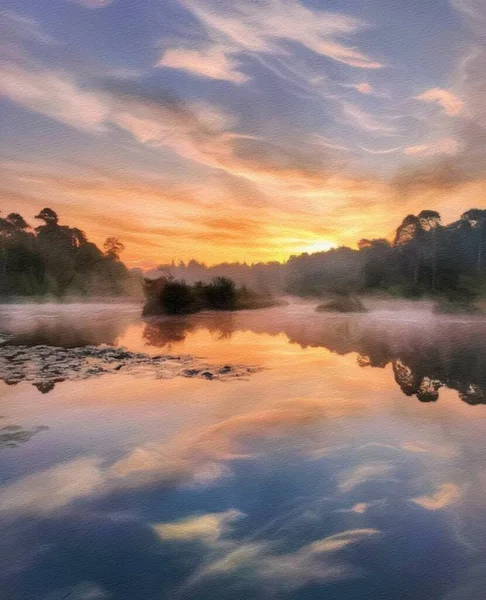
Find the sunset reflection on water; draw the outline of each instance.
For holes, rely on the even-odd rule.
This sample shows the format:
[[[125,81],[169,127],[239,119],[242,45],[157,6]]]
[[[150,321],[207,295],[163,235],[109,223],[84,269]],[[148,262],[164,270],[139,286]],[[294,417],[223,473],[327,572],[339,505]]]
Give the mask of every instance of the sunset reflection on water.
[[[104,309],[43,308],[42,318],[34,319],[36,309],[28,306],[2,318],[12,336],[34,344],[41,330],[43,343],[61,338],[81,340],[83,331],[89,344],[110,343],[153,354],[190,354],[219,365],[248,364],[263,368],[240,379],[213,381],[180,377],[162,380],[119,373],[80,381],[62,381],[44,395],[28,382],[0,388],[3,427],[19,426],[32,435],[14,447],[1,447],[3,491],[0,497],[0,517],[3,523],[1,583],[5,596],[14,600],[60,598],[165,598],[210,599],[217,593],[237,598],[371,599],[380,598],[472,600],[469,577],[478,583],[486,549],[484,531],[484,406],[462,401],[459,390],[482,385],[482,323],[459,323],[423,316],[410,323],[390,315],[334,316],[315,313],[306,303],[247,313],[215,314],[141,322],[132,306]],[[397,360],[413,372],[411,380],[397,380]],[[431,401],[421,388],[429,382],[438,389],[438,401]],[[478,363],[470,366],[467,352],[472,346]]]

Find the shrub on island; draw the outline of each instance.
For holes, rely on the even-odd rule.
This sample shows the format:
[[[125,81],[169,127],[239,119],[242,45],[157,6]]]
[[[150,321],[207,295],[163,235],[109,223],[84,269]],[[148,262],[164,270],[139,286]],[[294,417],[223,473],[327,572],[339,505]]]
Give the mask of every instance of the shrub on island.
[[[166,315],[182,315],[196,313],[204,310],[221,311],[229,311],[270,307],[277,304],[272,297],[259,294],[245,286],[237,287],[234,281],[225,277],[215,277],[208,283],[199,281],[191,285],[182,280],[177,280],[169,276],[164,276],[156,279],[145,279],[144,286],[146,300],[143,310],[143,316],[166,314]]]

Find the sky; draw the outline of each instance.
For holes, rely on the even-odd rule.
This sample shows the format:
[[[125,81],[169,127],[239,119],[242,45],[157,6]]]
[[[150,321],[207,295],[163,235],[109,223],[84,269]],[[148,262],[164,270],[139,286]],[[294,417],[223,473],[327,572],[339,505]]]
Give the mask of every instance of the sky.
[[[146,0],[3,0],[0,21],[0,116],[3,130],[0,142],[0,205],[2,213],[19,212],[34,226],[37,212],[47,205],[58,212],[61,222],[79,227],[96,243],[117,234],[126,246],[123,259],[129,266],[147,268],[163,263],[194,258],[207,262],[284,260],[293,254],[356,244],[361,237],[391,237],[404,215],[426,209],[439,210],[445,223],[456,220],[466,209],[485,206],[486,176],[486,4],[481,0]]]

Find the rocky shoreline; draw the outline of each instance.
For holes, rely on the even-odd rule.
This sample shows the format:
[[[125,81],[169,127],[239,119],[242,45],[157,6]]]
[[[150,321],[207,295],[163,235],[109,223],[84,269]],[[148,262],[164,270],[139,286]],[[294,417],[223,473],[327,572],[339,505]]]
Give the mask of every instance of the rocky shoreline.
[[[24,381],[30,382],[43,393],[47,393],[58,383],[65,381],[73,381],[84,380],[109,374],[121,373],[160,379],[169,379],[175,377],[198,378],[208,380],[225,380],[244,377],[260,369],[241,365],[220,365],[206,364],[191,356],[154,355],[130,351],[122,347],[104,345],[67,348],[43,345],[31,346],[10,345],[6,339],[0,347],[0,378],[8,385],[14,385]]]

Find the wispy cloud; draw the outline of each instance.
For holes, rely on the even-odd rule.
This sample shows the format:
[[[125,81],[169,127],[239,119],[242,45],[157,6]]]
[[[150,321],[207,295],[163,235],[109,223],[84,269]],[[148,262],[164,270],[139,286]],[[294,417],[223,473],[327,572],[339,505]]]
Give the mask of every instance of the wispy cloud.
[[[386,99],[390,99],[390,95],[387,93],[378,90],[368,82],[361,82],[357,83],[341,83],[340,86],[346,88],[354,90],[360,94],[367,96],[378,98]]]
[[[99,9],[104,8],[114,3],[117,0],[66,0],[68,1],[81,6],[88,9]]]
[[[396,127],[386,122],[381,118],[375,116],[365,111],[355,104],[347,101],[342,101],[341,106],[343,116],[344,116],[349,124],[369,132],[378,133],[384,135],[395,135],[400,133]]]
[[[31,68],[27,69],[13,63],[5,63],[0,66],[0,94],[30,110],[44,114],[74,128],[95,131],[101,131],[104,121],[109,117],[109,108],[104,98],[99,94],[84,90],[65,73]]]
[[[375,461],[375,462],[365,463],[342,474],[339,484],[339,490],[343,493],[347,493],[353,490],[359,486],[370,481],[382,480],[383,481],[388,481],[393,480],[391,476],[394,471],[394,466],[388,463]]]
[[[279,590],[286,591],[300,588],[311,583],[323,582],[327,583],[351,579],[359,576],[360,571],[346,561],[342,553],[351,545],[369,543],[382,536],[379,530],[369,528],[343,531],[303,545],[291,552],[279,552],[274,543],[253,541],[237,542],[230,543],[224,553],[201,568],[183,586],[184,591],[193,588],[204,579],[219,574],[238,576],[242,574],[261,583],[271,584],[273,592]]]
[[[452,116],[460,115],[464,109],[464,102],[456,95],[451,91],[439,88],[432,88],[418,95],[414,99],[429,103],[436,103],[441,106],[445,114]]]
[[[46,514],[54,512],[65,506],[76,499],[88,497],[99,491],[104,483],[104,479],[99,460],[87,457],[60,464],[43,471],[26,476],[5,487],[0,496],[0,512],[32,514]]]
[[[442,138],[431,142],[412,146],[405,148],[404,153],[409,156],[427,156],[446,155],[453,156],[461,152],[462,147],[459,141],[452,138]]]
[[[480,0],[450,0],[450,3],[453,7],[462,12],[469,18],[477,23],[486,23],[486,16],[484,10],[484,3]]]
[[[198,473],[213,472],[216,479],[227,474],[226,463],[254,455],[257,451],[254,446],[250,453],[247,447],[248,441],[262,439],[270,433],[292,431],[315,420],[331,417],[333,413],[327,406],[316,400],[298,400],[283,402],[273,407],[231,417],[216,424],[186,433],[162,444],[138,448],[112,466],[111,471],[112,477],[126,481],[128,486],[133,481],[143,481],[155,479],[159,482],[190,482],[198,479]]]
[[[183,158],[195,161],[208,167],[218,169],[259,182],[272,182],[276,184],[309,185],[312,181],[316,185],[323,185],[330,169],[324,167],[324,155],[320,159],[315,153],[315,149],[278,146],[241,133],[233,132],[234,119],[222,110],[209,104],[200,102],[188,104],[162,94],[145,94],[127,81],[109,82],[101,89],[84,89],[65,73],[27,68],[12,63],[2,66],[1,94],[31,110],[41,113],[72,127],[97,132],[104,130],[110,124],[129,132],[139,143],[157,147],[167,147]]]
[[[357,84],[351,84],[348,86],[363,94],[368,95],[372,95],[374,94],[374,90],[372,86],[368,83],[364,82]]]
[[[165,51],[163,55],[157,64],[160,67],[167,67],[182,70],[204,78],[229,81],[235,83],[243,83],[249,80],[249,76],[239,71],[239,61],[232,56],[233,48],[220,44],[213,44],[203,49],[181,48],[171,48]]]
[[[27,41],[34,41],[43,44],[57,44],[57,42],[51,35],[47,34],[36,20],[20,14],[10,11],[5,11],[0,13],[0,31],[3,45],[8,40],[14,38],[22,38]]]
[[[186,541],[199,540],[205,543],[213,545],[217,544],[221,539],[230,529],[232,523],[240,519],[246,515],[239,510],[231,509],[226,511],[218,513],[209,513],[188,517],[179,521],[154,524],[153,528],[162,540],[173,541]]]
[[[190,49],[168,48],[157,65],[187,70],[201,76],[241,83],[249,78],[239,70],[237,60],[231,55],[240,54],[271,54],[289,57],[288,42],[295,43],[318,55],[358,68],[377,69],[383,67],[382,63],[371,58],[363,52],[340,41],[369,27],[364,21],[342,14],[310,9],[295,0],[265,0],[258,2],[242,2],[235,4],[194,0],[186,0],[182,3],[205,28],[211,45],[205,49]]]
[[[365,152],[374,155],[385,155],[394,154],[401,151],[403,149],[400,147],[396,147],[385,149],[374,149],[362,146],[360,146],[360,149]]]
[[[460,500],[462,493],[460,489],[456,484],[450,483],[445,483],[435,490],[431,495],[414,498],[412,501],[417,504],[429,510],[439,510],[445,508],[450,505],[455,503]]]

